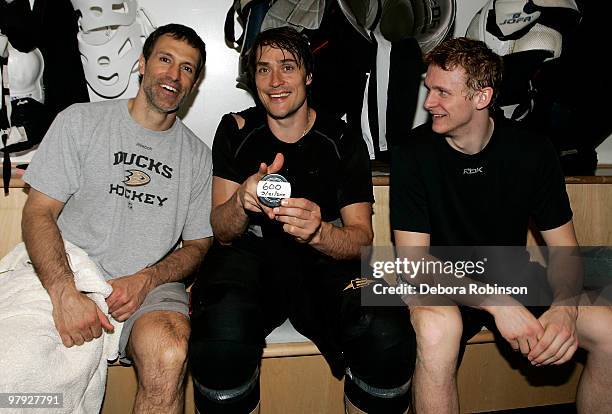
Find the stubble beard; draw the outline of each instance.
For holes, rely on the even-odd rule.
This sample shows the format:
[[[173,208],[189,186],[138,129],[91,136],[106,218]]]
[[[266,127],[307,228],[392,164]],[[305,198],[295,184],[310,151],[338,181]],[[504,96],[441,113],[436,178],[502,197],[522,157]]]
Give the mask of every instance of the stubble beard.
[[[165,107],[158,103],[163,100],[158,97],[155,91],[155,87],[157,86],[158,82],[154,82],[150,82],[144,85],[143,88],[146,98],[147,106],[153,110],[159,113],[164,114],[171,114],[177,112],[185,100],[187,96],[186,94],[180,97],[175,105],[171,107]]]

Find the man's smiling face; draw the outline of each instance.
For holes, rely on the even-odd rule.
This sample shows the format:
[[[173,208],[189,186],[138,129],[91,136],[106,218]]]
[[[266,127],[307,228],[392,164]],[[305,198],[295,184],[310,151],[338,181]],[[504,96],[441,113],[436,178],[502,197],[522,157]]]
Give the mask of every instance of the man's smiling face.
[[[258,52],[257,61],[255,69],[255,82],[258,95],[260,100],[270,116],[275,119],[284,119],[290,117],[306,104],[307,93],[305,87],[311,83],[311,77],[306,74],[303,65],[300,65],[292,54],[281,49],[270,46],[263,46]]]
[[[431,114],[433,131],[439,134],[450,136],[456,135],[464,129],[468,129],[477,110],[474,94],[470,94],[466,82],[466,74],[464,69],[459,66],[451,70],[445,70],[431,63],[428,68],[425,80],[425,86],[428,91],[423,107]]]
[[[141,86],[144,90],[148,106],[161,113],[172,113],[177,111],[191,91],[196,80],[196,71],[201,57],[199,51],[182,40],[178,40],[167,34],[158,38],[149,57],[145,62],[144,57],[140,58],[140,73],[143,77]]]

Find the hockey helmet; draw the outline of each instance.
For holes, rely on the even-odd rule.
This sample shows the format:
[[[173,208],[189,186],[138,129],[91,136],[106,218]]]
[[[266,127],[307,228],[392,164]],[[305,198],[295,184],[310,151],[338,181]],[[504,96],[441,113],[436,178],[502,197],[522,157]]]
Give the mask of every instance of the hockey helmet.
[[[370,33],[377,25],[384,38],[390,41],[395,41],[411,37],[415,38],[425,53],[432,49],[446,37],[454,22],[456,10],[456,0],[384,0],[380,1],[368,0],[338,0],[339,5],[345,16],[357,31],[363,35],[366,39],[371,40]]]

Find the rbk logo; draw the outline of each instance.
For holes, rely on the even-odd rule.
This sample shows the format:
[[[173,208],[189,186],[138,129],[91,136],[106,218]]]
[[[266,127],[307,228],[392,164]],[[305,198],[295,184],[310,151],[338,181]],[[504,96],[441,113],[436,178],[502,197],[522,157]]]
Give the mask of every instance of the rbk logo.
[[[481,173],[483,173],[483,166],[476,168],[466,168],[463,170],[463,174],[466,175],[471,175]]]

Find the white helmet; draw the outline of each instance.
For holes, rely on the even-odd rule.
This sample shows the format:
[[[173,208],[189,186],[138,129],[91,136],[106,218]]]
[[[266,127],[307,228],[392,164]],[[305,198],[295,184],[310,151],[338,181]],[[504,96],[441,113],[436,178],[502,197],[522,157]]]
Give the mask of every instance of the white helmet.
[[[86,32],[108,26],[112,27],[117,26],[126,26],[132,24],[135,18],[137,9],[137,4],[135,0],[71,0],[74,9],[80,12],[81,16],[79,22],[82,31]]]
[[[37,48],[27,53],[23,53],[15,49],[9,43],[8,48],[8,64],[7,68],[10,98],[14,100],[28,97],[44,104],[44,92],[42,79],[44,68],[44,60],[41,52]]]
[[[359,32],[367,39],[371,41],[370,32],[378,26],[384,38],[390,41],[394,41],[410,37],[416,38],[423,52],[428,52],[443,40],[447,35],[454,22],[456,10],[456,0],[450,0],[338,0],[338,4],[346,17],[353,26]]]

